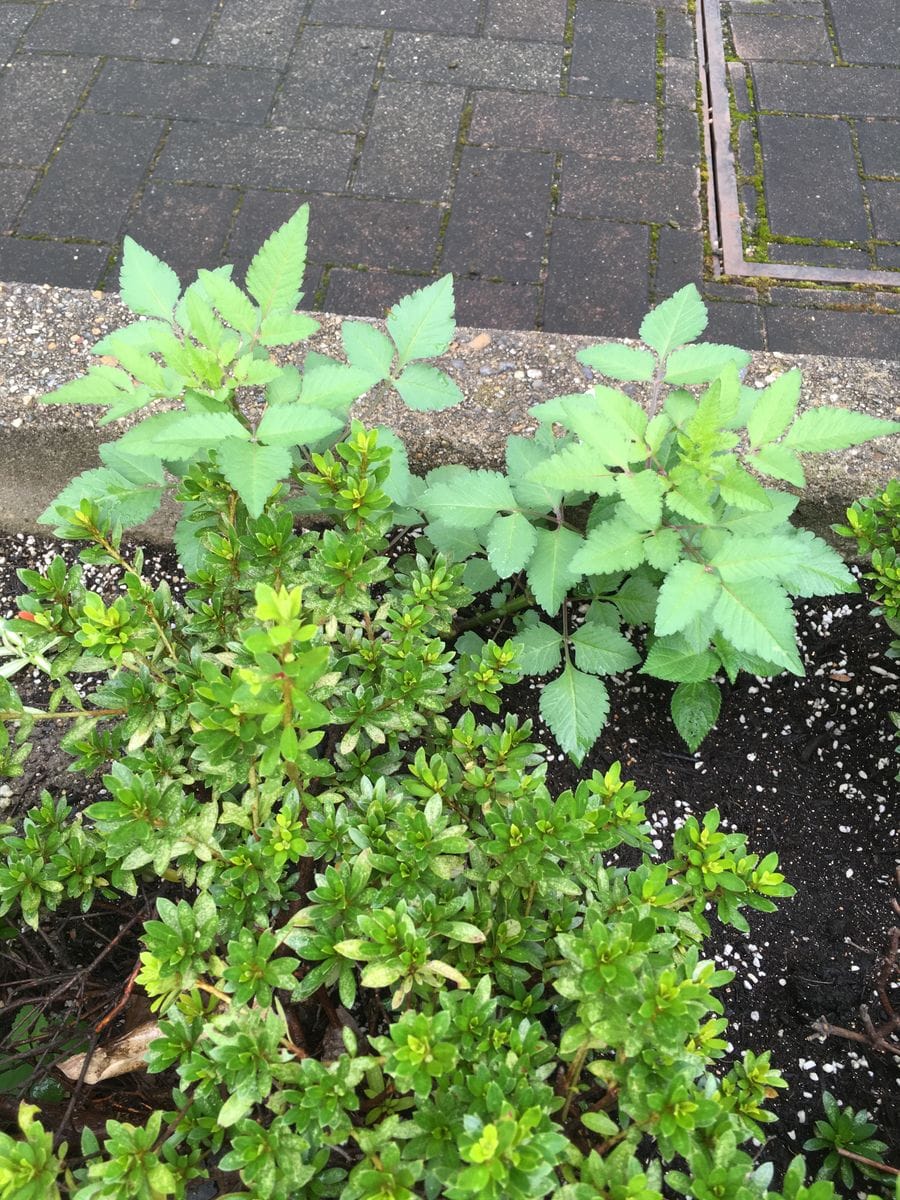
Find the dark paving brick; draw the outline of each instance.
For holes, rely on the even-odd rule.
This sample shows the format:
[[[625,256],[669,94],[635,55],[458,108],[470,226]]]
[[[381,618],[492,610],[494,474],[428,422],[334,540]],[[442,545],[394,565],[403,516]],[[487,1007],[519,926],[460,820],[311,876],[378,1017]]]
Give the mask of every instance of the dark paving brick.
[[[279,70],[286,66],[303,14],[306,0],[267,0],[263,5],[257,0],[225,0],[224,7],[217,23],[201,52],[203,61],[254,66]]]
[[[861,5],[858,0],[829,0],[840,48],[845,58],[852,62],[900,65],[900,14],[895,0],[867,0]]]
[[[437,83],[467,87],[496,87],[520,90],[553,90],[558,87],[562,65],[563,46],[508,40],[488,40],[399,32],[394,37],[387,61],[386,74],[389,79]]]
[[[746,83],[746,69],[742,63],[730,62],[727,67],[728,74],[737,111],[743,113],[751,112],[752,108]]]
[[[306,196],[301,194],[271,193],[252,190],[247,193],[236,223],[231,245],[241,243],[252,249],[258,247],[273,230],[285,221],[304,203],[310,203],[309,258],[324,264],[356,265],[426,272],[431,270],[436,250],[441,214],[439,207],[395,201],[366,200],[349,197]]]
[[[707,300],[708,322],[702,336],[704,340],[738,346],[747,350],[756,350],[765,348],[764,316],[760,307],[754,303],[736,303]]]
[[[731,17],[730,22],[737,54],[743,59],[756,60],[806,60],[832,62],[834,57],[824,20],[798,16],[771,16],[757,12],[734,12]]]
[[[696,106],[697,66],[693,59],[665,58],[664,63],[664,103],[667,109],[677,105],[695,112]]]
[[[262,130],[199,123],[176,125],[169,136],[154,174],[156,179],[307,190],[342,190],[356,145],[354,136],[319,131],[267,129]]]
[[[124,231],[140,244],[170,264],[185,284],[192,281],[199,267],[212,268],[223,262],[222,252],[238,197],[236,189],[155,183],[146,188],[136,212],[127,221]]]
[[[887,241],[900,241],[900,182],[887,182],[871,180],[865,185],[871,205],[876,238]]]
[[[542,95],[520,95],[510,92],[492,91],[476,93],[473,116],[468,135],[469,143],[516,147],[531,145],[538,149],[613,154],[632,161],[656,158],[656,115],[654,106],[641,104],[617,104],[584,97],[562,97]]]
[[[876,245],[876,260],[880,268],[885,269],[895,269],[900,270],[900,245]],[[898,285],[900,285],[900,277],[898,277]]]
[[[37,12],[38,4],[4,4],[0,10],[0,59],[5,59],[12,54],[27,24]]]
[[[840,68],[818,64],[809,66],[762,62],[754,64],[752,70],[758,104],[761,109],[788,112],[824,114],[842,114],[900,118],[900,71],[866,66]]]
[[[895,359],[897,355],[898,332],[896,316],[868,313],[805,309],[785,306],[771,306],[764,310],[769,350],[794,352],[801,346],[804,353],[835,356],[868,357]]]
[[[464,98],[463,89],[416,83],[382,82],[364,146],[359,169],[353,184],[353,191],[381,196],[431,200],[441,200],[448,191],[450,169]]]
[[[654,162],[633,164],[602,158],[588,158],[572,154],[565,156],[562,175],[560,212],[573,216],[599,216],[629,221],[676,222],[680,227],[700,229],[699,186],[698,167]]]
[[[864,172],[873,175],[900,177],[900,123],[892,123],[881,121],[861,121],[856,124]]]
[[[534,329],[540,301],[539,289],[531,284],[494,283],[489,281],[461,278],[454,281],[457,320],[460,325],[500,329]]]
[[[818,245],[798,245],[770,243],[768,247],[769,262],[865,270],[870,268],[871,264],[868,253],[864,250]]]
[[[381,31],[316,27],[307,27],[302,34],[292,66],[278,100],[273,119],[277,125],[357,131],[360,127],[383,42]]]
[[[702,143],[702,137],[695,107],[688,108],[671,105],[666,108],[663,120],[663,139],[665,160],[692,165],[699,163],[700,147]]]
[[[689,283],[693,283],[700,289],[703,285],[703,249],[700,241],[694,232],[663,226],[660,230],[657,244],[654,285],[657,303]]]
[[[463,154],[444,246],[442,268],[458,273],[500,278],[508,282],[536,281],[539,277],[545,229],[549,218],[553,161],[552,155],[525,151],[480,149],[467,147]]]
[[[27,49],[71,54],[118,55],[179,60],[189,59],[194,54],[207,27],[215,0],[209,0],[207,6],[188,12],[176,7],[149,9],[114,8],[109,6],[92,6],[79,3],[55,3],[46,8],[29,30],[25,40]]]
[[[15,60],[0,78],[0,112],[6,119],[0,119],[0,161],[13,165],[42,165],[53,148],[96,66],[95,60],[68,60],[56,58],[24,57]]]
[[[23,168],[0,168],[0,232],[9,232],[18,211],[25,199],[36,178],[36,170]]]
[[[141,115],[242,123],[264,125],[279,79],[277,72],[218,66],[192,66],[181,64],[114,60],[106,64],[88,96],[87,106],[98,110]]]
[[[667,55],[672,57],[695,60],[696,55],[696,36],[694,20],[686,13],[673,12],[665,13],[665,50]]]
[[[408,294],[434,281],[431,277],[418,277],[381,271],[370,271],[335,269],[330,272],[328,285],[322,311],[383,318],[391,307]]]
[[[555,222],[550,249],[550,272],[545,288],[544,326],[547,330],[596,333],[612,336],[634,336],[648,307],[647,273],[649,257],[649,229],[644,226],[559,218]]]
[[[569,85],[569,93],[603,98],[651,102],[655,99],[656,78],[656,32],[655,15],[651,10],[610,2],[601,2],[578,8],[575,29],[573,57]]]
[[[20,231],[114,241],[136,190],[146,172],[163,132],[162,121],[83,113],[76,120],[34,197],[29,203],[20,222]]]
[[[0,279],[39,284],[51,283],[57,286],[92,289],[96,286],[110,253],[110,248],[91,245],[76,245],[47,240],[34,240],[17,237],[0,237]]]
[[[761,117],[760,134],[763,157],[766,200],[770,228],[774,234],[844,241],[863,241],[868,235],[862,187],[858,177],[848,126],[843,122],[784,117]]]
[[[522,39],[546,42],[561,42],[564,36],[567,12],[567,0],[488,0],[487,16],[485,26],[487,36],[497,38]]]
[[[368,27],[401,29],[440,33],[475,34],[480,8],[480,0],[375,0],[315,0],[309,18],[314,21],[362,25]]]

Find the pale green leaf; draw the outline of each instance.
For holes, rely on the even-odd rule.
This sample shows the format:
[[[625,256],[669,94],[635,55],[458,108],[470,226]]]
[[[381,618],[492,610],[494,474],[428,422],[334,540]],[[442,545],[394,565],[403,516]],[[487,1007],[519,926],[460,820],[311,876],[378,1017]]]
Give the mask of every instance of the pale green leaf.
[[[782,374],[756,395],[754,406],[747,420],[747,430],[751,445],[755,448],[775,440],[783,434],[794,417],[801,392],[802,377],[799,369],[795,368]]]
[[[201,269],[198,272],[198,278],[209,300],[225,321],[240,333],[249,338],[256,333],[260,317],[259,311],[238,285],[224,275]]]
[[[408,456],[404,443],[394,431],[385,426],[378,425],[373,428],[377,430],[379,447],[386,446],[391,449],[390,472],[387,478],[381,485],[382,489],[396,505],[402,506],[413,503],[417,497],[417,492],[422,486],[421,479],[412,476],[409,466]]]
[[[454,526],[477,528],[487,524],[501,510],[514,510],[517,506],[508,482],[500,472],[459,467],[452,475],[445,475],[429,485],[419,501],[429,520],[435,520]]]
[[[523,507],[545,512],[553,510],[562,498],[564,489],[553,484],[531,481],[530,472],[547,459],[547,449],[534,439],[512,435],[507,438],[505,455],[507,475],[517,501]]]
[[[653,622],[658,595],[658,587],[646,572],[644,567],[626,578],[616,594],[611,599],[626,623],[633,626],[649,625]]]
[[[771,505],[765,489],[760,483],[740,467],[734,467],[722,476],[718,483],[722,497],[728,504],[751,511],[767,511]]]
[[[576,764],[580,764],[597,739],[606,721],[609,709],[608,693],[602,682],[594,676],[585,674],[568,664],[561,675],[542,689],[539,705],[541,715],[560,746]]]
[[[718,666],[718,658],[708,650],[698,652],[681,633],[655,639],[640,670],[641,673],[674,682],[697,682],[708,680],[715,672]]]
[[[678,731],[690,750],[694,752],[709,733],[718,718],[721,706],[721,691],[713,680],[684,683],[680,683],[673,693],[670,704],[673,720]]]
[[[573,560],[583,543],[581,536],[570,529],[560,528],[555,530],[536,530],[536,545],[527,567],[527,579],[536,602],[547,614],[553,616],[559,609],[568,591],[582,576],[573,566]]]
[[[748,352],[732,346],[709,343],[701,343],[674,350],[667,360],[665,380],[669,384],[687,386],[711,382],[716,379],[727,365],[734,364],[738,370],[742,370],[749,364],[751,356]]]
[[[112,467],[105,466],[86,471],[75,477],[36,520],[43,524],[61,525],[63,519],[58,511],[62,507],[77,509],[84,498],[95,502],[106,516],[127,528],[142,524],[158,509],[165,489],[164,482],[141,470],[125,474]],[[118,461],[124,464],[124,454]]]
[[[220,441],[226,438],[232,439],[249,440],[251,433],[230,413],[209,413],[207,414],[181,415],[154,438],[151,445],[152,451],[163,458],[178,458],[205,450],[216,449]]]
[[[591,530],[578,554],[572,563],[573,570],[586,574],[610,574],[615,572],[632,570],[644,561],[644,533],[635,529],[617,516]]]
[[[481,557],[473,557],[466,560],[461,581],[464,586],[476,594],[486,591],[494,587],[499,581],[499,576],[487,560]]]
[[[797,530],[790,537],[794,553],[792,564],[780,574],[780,582],[793,595],[803,597],[857,592],[860,588],[838,552],[809,530]]]
[[[649,565],[660,571],[669,571],[677,562],[683,549],[681,539],[675,530],[667,528],[661,528],[644,539],[643,548],[646,561]]]
[[[769,444],[747,455],[747,463],[761,474],[788,482],[797,487],[805,487],[806,481],[805,472],[796,454],[786,446],[779,444]]]
[[[734,536],[727,539],[711,560],[711,564],[719,573],[726,584],[761,578],[780,579],[798,560],[801,555],[801,547],[791,535],[770,534],[757,536]]]
[[[126,235],[123,242],[123,253],[119,279],[121,301],[135,313],[159,318],[170,322],[181,291],[179,279],[173,269]]]
[[[369,391],[375,381],[371,373],[355,367],[324,358],[317,358],[311,367],[307,355],[307,365],[303,377],[301,396],[304,403],[315,404],[345,412],[353,402]]]
[[[231,1092],[219,1108],[215,1118],[216,1124],[222,1128],[228,1128],[245,1116],[252,1110],[257,1099],[252,1093],[248,1094],[239,1089]]]
[[[216,448],[218,466],[229,483],[239,495],[251,517],[260,517],[267,500],[278,483],[288,475],[292,464],[290,451],[284,446],[265,445],[229,438]]]
[[[282,310],[274,310],[261,323],[258,340],[262,346],[269,347],[296,344],[310,337],[320,329],[319,323],[305,313]]]
[[[439,411],[458,405],[464,398],[463,393],[455,382],[446,374],[433,366],[420,363],[413,363],[407,367],[394,382],[394,386],[407,406],[416,411]]]
[[[382,379],[386,378],[390,372],[394,354],[394,348],[390,340],[372,325],[354,321],[344,321],[341,328],[341,336],[345,352],[351,365],[372,375],[373,378]]]
[[[535,528],[523,514],[517,512],[495,517],[488,529],[485,541],[489,561],[500,578],[508,578],[524,568],[535,548],[537,537]]]
[[[662,517],[662,498],[666,490],[666,484],[662,477],[651,469],[643,469],[634,474],[621,473],[617,477],[617,483],[620,496],[625,503],[648,528],[658,527]]]
[[[720,582],[715,573],[707,571],[702,563],[683,559],[670,571],[660,588],[656,611],[654,630],[658,637],[682,631],[697,615],[702,613],[712,605],[720,590]]]
[[[562,636],[554,629],[542,621],[526,627],[515,633],[515,640],[520,648],[518,665],[525,675],[544,675],[556,669],[560,661],[562,645]]]
[[[640,328],[640,338],[664,360],[673,349],[695,340],[705,329],[708,318],[706,308],[695,285],[688,284],[650,312],[644,319]]]
[[[691,474],[689,468],[683,471],[677,466],[670,474],[671,487],[665,494],[664,501],[667,508],[686,517],[688,521],[703,524],[713,524],[716,519],[716,512],[710,503],[708,491],[696,476]]]
[[[526,478],[529,483],[559,489],[560,493],[576,491],[599,495],[613,495],[617,489],[617,475],[599,460],[595,450],[588,445],[578,443],[569,446],[541,461],[528,472]]]
[[[92,366],[87,374],[64,384],[55,390],[40,397],[41,403],[54,404],[75,404],[110,405],[119,403],[123,397],[131,394],[134,389],[129,375],[125,372],[109,366]]]
[[[597,675],[618,674],[629,669],[639,661],[639,655],[629,640],[618,630],[603,622],[586,621],[570,637],[575,650],[576,665],[582,670]]]
[[[290,219],[270,236],[251,261],[246,274],[247,289],[260,306],[262,318],[266,319],[272,311],[282,309],[293,311],[300,301],[302,281],[306,263],[307,238],[309,211],[308,205],[303,205]]]
[[[807,411],[799,416],[793,424],[784,440],[784,445],[801,452],[821,452],[838,450],[863,443],[873,438],[893,434],[900,433],[900,423],[881,419],[848,409],[831,407],[822,407]]]
[[[373,963],[366,966],[361,973],[360,981],[363,987],[378,988],[389,986],[404,974],[404,968],[402,964],[390,963]]]
[[[482,944],[486,939],[486,934],[471,922],[452,920],[441,925],[441,934],[453,940],[469,944]]]
[[[294,402],[300,398],[302,386],[302,377],[299,370],[294,365],[288,365],[281,368],[278,375],[266,387],[266,401],[270,406]]]
[[[402,367],[412,360],[441,355],[447,350],[455,332],[453,284],[452,276],[448,274],[437,281],[407,296],[393,306],[386,320],[387,329],[397,348],[398,354],[398,365]]]
[[[128,453],[134,455],[152,455],[158,457],[165,457],[157,447],[157,439],[164,437],[169,430],[180,425],[185,418],[184,412],[177,410],[169,410],[146,417],[123,434],[119,439],[117,444]],[[185,456],[190,457],[190,452]]]
[[[433,521],[425,526],[425,534],[438,551],[460,561],[480,552],[484,549],[483,540],[475,530],[470,527],[450,525],[443,521]]]
[[[590,394],[565,401],[565,423],[584,441],[590,444],[604,463],[622,468],[646,458],[647,448],[644,439],[648,421],[647,414],[636,402],[619,390],[597,385]]]
[[[798,503],[798,497],[771,489],[765,489],[771,507],[768,511],[753,512],[734,508],[727,509],[721,522],[722,526],[742,535],[754,535],[778,529],[792,514]]]
[[[583,349],[576,354],[577,360],[598,372],[622,381],[648,381],[652,379],[655,367],[653,355],[645,350],[626,346],[616,343],[608,343]]]
[[[266,444],[284,446],[307,445],[336,434],[344,427],[344,422],[330,410],[319,406],[301,403],[277,405],[267,408],[256,430],[257,438]]]
[[[169,324],[163,320],[152,319],[136,321],[119,329],[114,330],[93,345],[90,352],[95,356],[115,354],[115,344],[127,344],[142,352],[151,351],[168,344],[174,337]]]
[[[723,634],[736,648],[777,663],[798,675],[804,675],[804,670],[797,653],[795,620],[789,599],[782,587],[770,579],[753,579],[729,584],[723,588],[714,610],[716,621]]]

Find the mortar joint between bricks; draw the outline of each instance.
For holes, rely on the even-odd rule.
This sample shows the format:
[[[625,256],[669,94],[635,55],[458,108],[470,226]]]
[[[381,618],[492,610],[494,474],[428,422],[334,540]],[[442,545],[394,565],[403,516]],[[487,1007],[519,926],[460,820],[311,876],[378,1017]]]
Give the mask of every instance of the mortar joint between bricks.
[[[440,272],[440,266],[443,255],[446,236],[452,214],[452,210],[461,164],[463,149],[468,143],[468,135],[474,112],[474,89],[470,87],[465,89],[450,168],[447,198],[439,224],[431,272],[436,275]]]
[[[270,127],[282,92],[285,86],[303,35],[309,25],[308,14],[311,7],[311,0],[307,0],[307,3],[301,16],[291,42],[290,48],[284,62],[284,66],[277,72],[279,79],[268,107],[264,123],[264,127]]]
[[[866,244],[866,248],[869,255],[870,266],[874,269],[877,265],[875,243],[876,234],[875,225],[860,146],[856,121],[848,116],[847,121],[854,160],[860,182],[867,227],[869,234]]]
[[[843,66],[847,65],[847,60],[843,57],[832,10],[830,0],[822,0],[823,16],[827,34],[836,65]]]
[[[491,0],[480,0],[480,5],[478,15],[476,19],[475,26],[474,36],[481,38],[484,37]]]
[[[660,9],[656,11],[655,32],[655,97],[656,119],[656,159],[658,163],[664,161],[665,113],[665,87],[666,81],[665,68],[666,46],[666,10]]]
[[[535,323],[536,329],[542,329],[544,324],[545,292],[549,274],[550,252],[554,227],[561,197],[561,181],[564,157],[562,151],[557,151],[554,156],[551,174],[550,199],[547,222],[545,227],[541,258],[538,272],[537,301]]]
[[[373,116],[394,36],[394,31],[388,28],[384,33],[381,50],[377,59],[375,69],[361,119],[346,182],[346,191],[351,191],[359,170],[370,123]]]
[[[218,26],[223,11],[227,0],[216,0],[205,29],[190,61],[196,64],[203,64],[205,60],[202,56],[204,55],[209,41]]]
[[[561,65],[559,95],[563,97],[568,97],[574,44],[574,34],[577,0],[567,0],[567,7],[563,38],[563,52]]]

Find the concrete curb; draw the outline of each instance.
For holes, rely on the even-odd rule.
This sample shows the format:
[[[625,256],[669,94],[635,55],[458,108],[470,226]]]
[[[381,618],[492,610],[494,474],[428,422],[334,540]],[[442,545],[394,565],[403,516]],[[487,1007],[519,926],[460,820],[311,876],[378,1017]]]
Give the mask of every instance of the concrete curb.
[[[36,525],[36,517],[72,476],[98,463],[97,446],[120,435],[125,423],[102,428],[96,423],[102,409],[47,406],[37,402],[40,395],[85,372],[93,360],[89,349],[100,337],[133,319],[114,294],[13,283],[0,287],[0,529],[31,532],[48,527]],[[354,410],[363,422],[388,424],[405,439],[414,469],[421,471],[447,461],[499,466],[508,434],[526,432],[533,426],[527,409],[537,402],[590,387],[591,373],[575,361],[576,350],[602,340],[594,337],[461,328],[442,364],[457,381],[467,400],[459,407],[444,413],[410,413],[397,399],[366,396]],[[831,403],[890,419],[900,418],[897,391],[900,363],[881,360],[837,358],[757,352],[745,380],[759,385],[796,364],[804,375],[802,408]],[[808,486],[797,512],[802,523],[824,536],[854,498],[879,491],[891,477],[900,476],[900,438],[885,438],[839,453],[807,458]],[[308,344],[286,353],[283,360],[300,363],[306,348],[340,356],[340,316],[316,314],[322,329]],[[171,514],[162,515],[144,531],[151,540],[165,540],[171,528]],[[636,384],[626,388],[640,399]]]

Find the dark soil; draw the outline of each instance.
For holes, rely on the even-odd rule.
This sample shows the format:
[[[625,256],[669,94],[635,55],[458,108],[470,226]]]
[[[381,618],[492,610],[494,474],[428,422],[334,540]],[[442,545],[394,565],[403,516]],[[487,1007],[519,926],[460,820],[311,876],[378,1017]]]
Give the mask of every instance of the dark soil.
[[[886,656],[891,636],[861,595],[797,603],[807,677],[763,680],[742,676],[735,687],[726,687],[720,721],[696,755],[687,753],[669,719],[670,685],[636,674],[611,682],[612,714],[600,742],[579,770],[553,751],[552,740],[536,715],[538,691],[526,682],[505,695],[508,708],[535,719],[537,736],[551,749],[551,787],[559,792],[586,773],[621,759],[624,775],[652,793],[646,806],[662,857],[667,855],[672,830],[687,816],[718,807],[725,824],[749,835],[752,851],[777,851],[783,871],[798,893],[772,914],[750,914],[750,937],[716,927],[705,951],[737,974],[722,995],[734,1050],[768,1050],[791,1086],[771,1106],[779,1114],[764,1155],[777,1163],[776,1179],[822,1115],[821,1092],[828,1089],[842,1104],[869,1110],[890,1147],[885,1159],[900,1168],[900,1056],[841,1036],[817,1037],[811,1027],[818,1018],[864,1036],[863,1005],[876,1026],[887,1017],[882,1000],[900,995],[900,964],[884,967],[892,927],[900,925],[898,869],[900,797],[895,777],[900,766],[889,711],[900,708],[900,663]],[[69,761],[43,732],[24,778],[0,785],[7,820],[47,787],[76,801],[78,789],[94,786],[64,771]],[[15,566],[49,560],[59,544],[20,536],[0,544],[0,615],[16,609]],[[131,1111],[131,1120],[161,1100],[135,1075],[101,1086],[103,1117]],[[86,938],[77,963],[91,963],[108,932],[103,917],[85,919],[75,915],[52,936],[72,956],[74,944]],[[103,1012],[119,994],[137,953],[135,942],[89,977],[91,988],[109,988],[94,1010]],[[171,577],[172,563],[163,559],[159,567]],[[34,957],[54,957],[45,944]],[[1,973],[10,981],[9,960]]]

